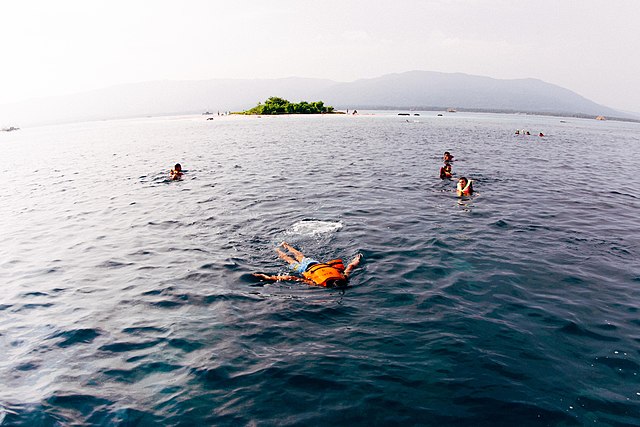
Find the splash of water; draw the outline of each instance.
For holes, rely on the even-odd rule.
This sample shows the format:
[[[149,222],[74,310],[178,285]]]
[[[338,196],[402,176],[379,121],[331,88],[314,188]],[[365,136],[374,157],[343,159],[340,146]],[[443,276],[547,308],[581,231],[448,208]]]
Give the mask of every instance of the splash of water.
[[[335,232],[342,228],[343,226],[341,222],[324,221],[316,220],[302,220],[294,223],[288,231],[288,233],[293,234],[307,236],[316,236]]]

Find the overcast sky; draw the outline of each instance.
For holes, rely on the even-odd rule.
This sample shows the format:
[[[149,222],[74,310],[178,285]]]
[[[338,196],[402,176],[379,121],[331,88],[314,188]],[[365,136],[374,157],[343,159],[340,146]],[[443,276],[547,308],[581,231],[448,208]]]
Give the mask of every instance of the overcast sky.
[[[413,70],[456,72],[500,78],[536,78],[568,88],[596,102],[618,109],[640,112],[640,0],[279,0],[73,1],[24,1],[0,2],[0,104],[43,96],[79,92],[124,83],[158,80],[194,80],[218,78],[245,78],[314,77],[345,81]]]

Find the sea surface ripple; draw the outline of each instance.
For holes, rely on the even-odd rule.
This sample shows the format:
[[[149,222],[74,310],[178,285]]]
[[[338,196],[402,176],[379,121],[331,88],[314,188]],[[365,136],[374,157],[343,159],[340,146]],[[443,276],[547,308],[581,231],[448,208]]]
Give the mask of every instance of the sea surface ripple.
[[[407,117],[381,112],[357,115],[204,118],[191,116],[106,121],[35,128],[0,135],[2,149],[0,222],[3,244],[0,248],[0,426],[106,425],[296,425],[423,425],[428,426],[597,425],[630,426],[640,423],[640,212],[640,124],[537,116],[425,112]],[[317,289],[296,283],[262,283],[252,272],[285,273],[273,249],[283,239],[320,260],[365,255],[346,290]],[[458,199],[454,182],[437,177],[443,151],[455,154],[454,173],[474,179],[475,196]],[[182,182],[167,181],[167,171],[177,161],[187,170]],[[514,135],[515,129],[530,129],[532,136]]]

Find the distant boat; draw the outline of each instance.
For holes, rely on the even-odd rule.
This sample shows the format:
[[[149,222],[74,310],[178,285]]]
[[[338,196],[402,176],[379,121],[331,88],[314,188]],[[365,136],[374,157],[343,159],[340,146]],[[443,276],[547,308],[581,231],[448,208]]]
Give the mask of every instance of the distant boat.
[[[204,112],[203,111],[202,115],[211,115],[214,114],[208,111]]]
[[[11,126],[12,127],[7,128],[3,128],[2,131],[9,132],[13,131],[20,130],[20,128]]]
[[[410,116],[410,113],[398,113],[399,116]]]
[[[453,108],[449,108],[448,107],[447,112],[453,113],[457,112],[457,110]]]
[[[607,119],[605,117],[600,115],[601,116],[598,116],[594,119],[599,120],[603,121]]]
[[[441,117],[444,115],[442,113],[438,113],[437,116]]]

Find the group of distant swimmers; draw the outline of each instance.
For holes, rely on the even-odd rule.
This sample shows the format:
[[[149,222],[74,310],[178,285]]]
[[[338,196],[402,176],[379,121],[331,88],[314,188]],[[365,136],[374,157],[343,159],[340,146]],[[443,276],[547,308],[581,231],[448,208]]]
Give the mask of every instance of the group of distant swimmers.
[[[443,156],[444,164],[440,169],[440,179],[449,179],[453,178],[453,174],[451,162],[455,161],[454,160],[454,156],[449,152],[445,151]],[[465,177],[459,177],[456,190],[458,198],[459,197],[472,195],[473,191],[472,180]]]
[[[358,266],[362,258],[362,254],[357,254],[349,264],[345,267],[342,260],[338,259],[324,262],[309,258],[286,242],[282,242],[279,246],[286,249],[288,253],[283,252],[280,248],[276,248],[277,255],[289,264],[290,269],[300,276],[288,275],[269,275],[255,272],[253,276],[264,280],[277,281],[296,281],[306,283],[310,285],[328,287],[345,287],[352,270]],[[443,157],[444,164],[440,169],[440,179],[453,179],[452,163],[455,157],[445,150]],[[473,192],[472,180],[465,177],[459,177],[457,184],[456,192],[458,197],[471,196]],[[170,171],[170,180],[180,180],[183,175],[181,164],[177,163]],[[518,129],[515,134],[521,134]],[[539,137],[545,136],[540,132]],[[530,132],[526,131],[526,135],[530,135]]]
[[[278,247],[276,251],[279,257],[289,264],[289,268],[299,275],[269,275],[261,273],[256,273],[252,275],[263,280],[276,281],[293,281],[305,283],[309,285],[336,288],[343,288],[347,286],[349,277],[352,271],[359,265],[363,254],[357,254],[346,267],[341,259],[336,259],[325,262],[321,262],[315,259],[307,257],[300,251],[296,249],[286,242],[282,242],[279,246],[289,251],[286,253]],[[473,193],[472,180],[462,177],[457,182],[457,193],[458,197],[469,196]],[[454,156],[447,151],[444,155],[444,165],[440,170],[440,179],[453,178],[451,163]],[[180,180],[183,175],[181,164],[177,163],[170,171],[170,180]]]
[[[344,288],[347,284],[350,274],[360,263],[363,254],[357,254],[346,267],[341,259],[337,259],[323,262],[307,257],[301,252],[286,242],[282,242],[280,246],[288,251],[288,253],[283,252],[280,248],[276,248],[276,252],[281,259],[288,263],[291,270],[300,275],[269,275],[261,273],[255,273],[252,275],[263,280],[276,281],[292,281],[303,282],[315,286]],[[443,156],[444,166],[440,168],[440,179],[453,178],[451,162],[455,161],[450,152],[446,151]],[[472,180],[462,177],[458,180],[456,192],[459,197],[470,196],[473,192]],[[170,180],[180,180],[183,175],[181,164],[177,163],[170,171]]]
[[[515,131],[515,135],[527,135],[527,136],[531,135],[530,131],[523,130],[519,130],[519,129]],[[544,137],[545,136],[541,131],[538,136],[540,137]]]
[[[290,269],[301,276],[287,275],[268,275],[260,273],[253,273],[255,277],[265,280],[276,281],[295,281],[302,282],[315,286],[344,288],[343,287],[347,286],[349,276],[353,269],[358,266],[362,258],[362,254],[357,254],[349,264],[345,267],[342,260],[338,259],[332,260],[325,263],[314,259],[306,257],[303,253],[289,245],[287,242],[283,242],[279,245],[286,249],[289,253],[284,252],[278,248],[275,249],[280,258],[289,263]],[[177,163],[170,171],[170,180],[180,180],[183,175],[181,164]]]

